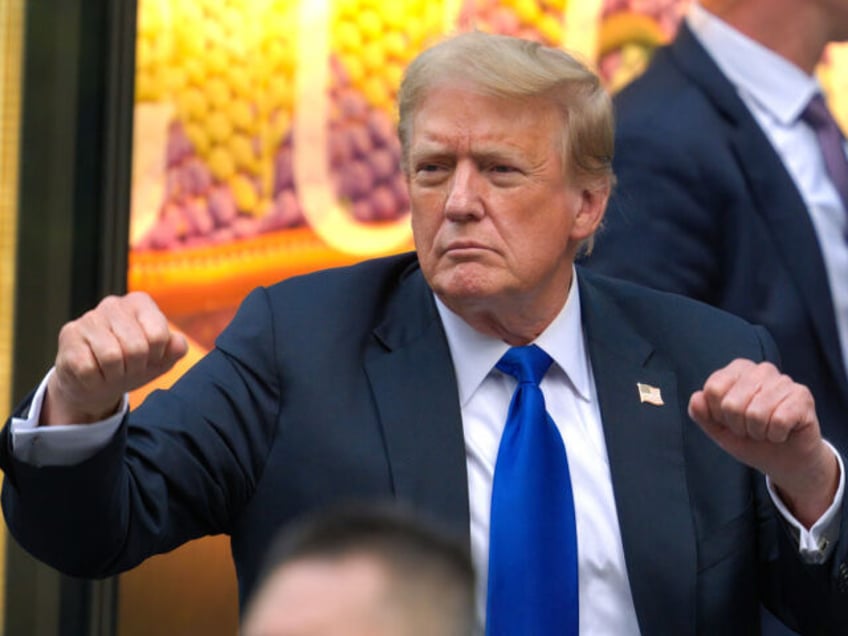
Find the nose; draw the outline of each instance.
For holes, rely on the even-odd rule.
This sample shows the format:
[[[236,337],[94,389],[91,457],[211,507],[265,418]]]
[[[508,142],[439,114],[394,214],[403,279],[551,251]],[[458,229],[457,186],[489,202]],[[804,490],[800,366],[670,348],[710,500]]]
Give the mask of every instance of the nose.
[[[477,167],[471,161],[459,161],[456,166],[449,187],[444,207],[445,216],[449,219],[456,221],[466,221],[480,218],[484,213],[482,193],[483,184]]]

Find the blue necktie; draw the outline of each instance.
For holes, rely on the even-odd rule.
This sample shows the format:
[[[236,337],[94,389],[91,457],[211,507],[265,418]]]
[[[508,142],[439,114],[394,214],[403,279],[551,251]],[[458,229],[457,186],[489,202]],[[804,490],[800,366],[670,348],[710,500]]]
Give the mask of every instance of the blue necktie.
[[[498,369],[517,378],[519,383],[512,398],[496,461],[491,505],[486,634],[490,636],[577,636],[579,627],[578,606],[577,544],[573,497],[566,454],[561,437],[546,409],[539,383],[552,362],[551,358],[536,345],[511,348],[496,365]]]

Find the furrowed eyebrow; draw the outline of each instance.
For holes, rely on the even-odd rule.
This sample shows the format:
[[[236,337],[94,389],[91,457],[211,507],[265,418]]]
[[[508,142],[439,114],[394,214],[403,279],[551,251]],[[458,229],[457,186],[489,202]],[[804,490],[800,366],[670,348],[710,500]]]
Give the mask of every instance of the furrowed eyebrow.
[[[410,157],[410,165],[413,167],[423,164],[453,162],[455,157],[452,154],[443,152],[428,152],[424,153],[413,153]]]
[[[428,141],[419,142],[413,146],[412,155],[421,154],[445,153],[449,152],[450,145],[446,143],[442,143],[435,140],[426,140]]]
[[[487,163],[515,163],[518,159],[515,152],[500,150],[485,150],[480,152],[474,153],[474,155],[478,162]]]
[[[519,153],[517,153],[510,148],[500,149],[485,149],[485,148],[471,153],[476,162],[488,163],[502,161],[511,162],[519,160]],[[411,152],[409,157],[413,160],[424,158],[428,159],[451,158],[457,156],[453,150],[440,145],[434,145],[430,147],[420,148]]]

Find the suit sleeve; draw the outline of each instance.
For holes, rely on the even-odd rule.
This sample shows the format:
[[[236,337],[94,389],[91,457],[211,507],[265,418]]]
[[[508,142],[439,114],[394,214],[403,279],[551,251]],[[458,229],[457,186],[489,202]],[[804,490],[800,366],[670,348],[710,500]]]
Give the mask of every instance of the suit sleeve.
[[[116,438],[93,457],[74,466],[38,468],[15,460],[9,450],[8,434],[4,428],[0,456],[5,472],[2,501],[9,529],[24,548],[53,567],[73,576],[103,577],[129,569],[151,555],[171,550],[184,542],[203,535],[228,532],[236,516],[253,491],[275,434],[280,394],[273,323],[265,290],[256,290],[245,301],[229,327],[221,335],[215,348],[191,369],[170,390],[153,392],[140,407],[128,415]]]
[[[760,485],[760,541],[761,557],[766,565],[763,576],[765,582],[763,603],[774,613],[802,634],[843,634],[848,624],[848,526],[845,522],[848,506],[845,497],[841,503],[841,521],[838,541],[828,560],[821,564],[808,563],[799,553],[798,539],[772,503],[761,495],[766,490]],[[763,359],[780,366],[778,349],[769,333],[763,327],[757,327],[756,332],[763,354]],[[773,552],[769,545],[774,545],[777,549]]]

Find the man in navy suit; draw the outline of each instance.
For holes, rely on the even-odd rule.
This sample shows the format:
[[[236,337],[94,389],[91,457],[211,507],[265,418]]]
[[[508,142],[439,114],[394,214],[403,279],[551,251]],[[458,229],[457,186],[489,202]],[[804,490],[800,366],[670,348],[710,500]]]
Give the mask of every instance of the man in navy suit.
[[[780,348],[783,369],[812,390],[825,435],[844,452],[848,447],[848,247],[848,211],[829,175],[813,129],[803,114],[810,99],[822,90],[813,74],[828,42],[848,39],[848,8],[845,3],[798,0],[704,0],[692,5],[674,43],[656,52],[647,71],[616,96],[616,156],[614,165],[618,183],[593,252],[583,263],[594,270],[701,300],[767,327]]]
[[[399,95],[399,129],[410,194],[416,252],[297,278],[251,293],[209,354],[168,391],[155,393],[128,415],[121,396],[168,368],[186,349],[146,294],[112,297],[61,330],[55,368],[5,427],[0,462],[6,472],[2,502],[9,527],[18,541],[38,557],[76,576],[107,576],[203,534],[229,533],[243,601],[249,598],[265,548],[280,526],[302,513],[344,499],[399,499],[437,518],[468,540],[481,580],[478,602],[482,615],[489,567],[490,508],[499,446],[517,381],[498,367],[508,349],[533,344],[551,363],[538,384],[547,412],[546,426],[566,448],[576,522],[579,628],[566,633],[652,634],[754,633],[761,599],[789,623],[815,633],[836,633],[847,624],[848,556],[842,459],[822,437],[810,391],[777,370],[775,345],[765,330],[700,303],[575,269],[574,256],[600,225],[610,193],[613,143],[611,105],[596,76],[564,52],[513,38],[473,33],[452,38],[420,55],[409,67]],[[513,523],[545,525],[545,501]],[[515,564],[515,576],[545,547],[533,544]],[[556,575],[530,582],[542,594],[558,583]],[[521,614],[522,607],[493,606],[493,611]]]

